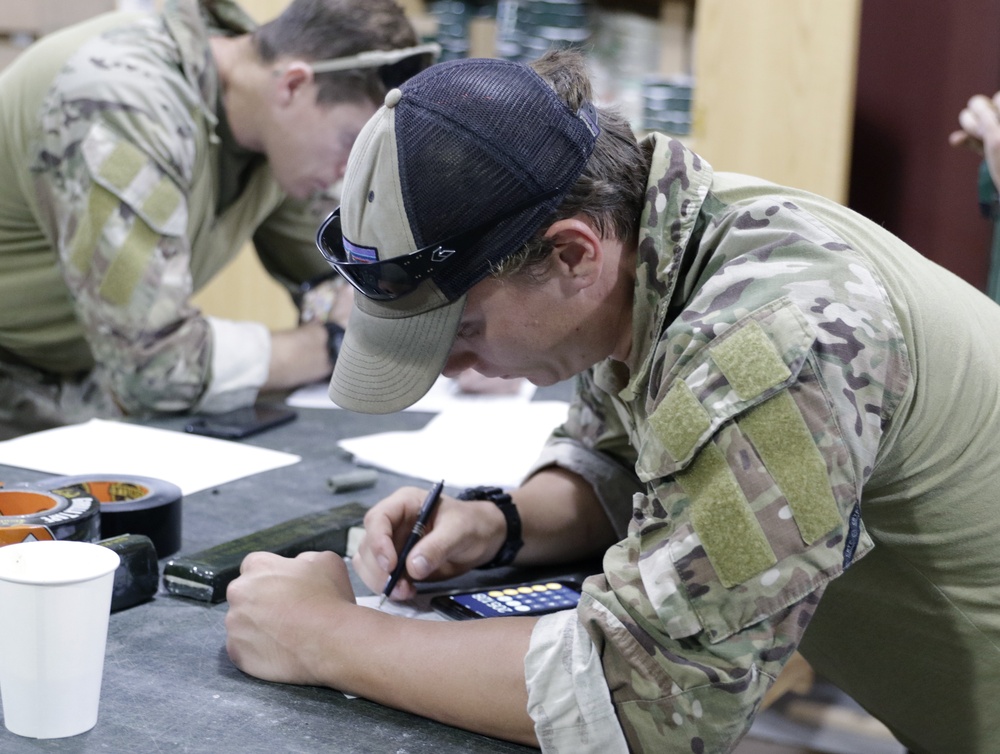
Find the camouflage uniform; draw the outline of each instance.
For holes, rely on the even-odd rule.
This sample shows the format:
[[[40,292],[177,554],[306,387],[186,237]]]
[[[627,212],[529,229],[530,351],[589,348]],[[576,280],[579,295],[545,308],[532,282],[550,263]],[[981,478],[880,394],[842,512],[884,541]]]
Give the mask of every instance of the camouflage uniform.
[[[998,507],[1000,404],[1000,306],[867,220],[821,197],[733,174],[714,174],[709,165],[677,142],[657,135],[638,245],[632,351],[626,364],[606,360],[582,375],[568,422],[552,437],[538,467],[556,462],[590,479],[623,538],[604,555],[603,573],[588,580],[579,610],[547,616],[537,624],[526,661],[530,710],[544,751],[722,752],[730,750],[748,729],[766,689],[795,649],[885,723],[913,752],[970,753],[1000,750],[1000,511]]]
[[[251,403],[267,376],[271,339],[264,325],[203,317],[189,302],[190,296],[218,272],[251,237],[268,271],[289,287],[322,273],[325,266],[312,244],[321,208],[287,198],[275,181],[263,156],[242,150],[231,135],[221,107],[218,76],[208,43],[209,34],[251,31],[254,23],[230,0],[170,0],[162,16],[111,13],[46,37],[28,50],[0,76],[0,224],[0,397],[4,398],[0,420],[23,431],[103,414],[219,410]]]

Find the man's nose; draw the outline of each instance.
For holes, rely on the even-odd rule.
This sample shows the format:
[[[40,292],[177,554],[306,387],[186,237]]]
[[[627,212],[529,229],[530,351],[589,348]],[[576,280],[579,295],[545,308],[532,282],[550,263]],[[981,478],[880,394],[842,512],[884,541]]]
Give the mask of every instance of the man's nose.
[[[456,376],[467,369],[474,367],[475,359],[471,353],[464,351],[456,350],[453,348],[442,371],[443,375],[450,378]]]

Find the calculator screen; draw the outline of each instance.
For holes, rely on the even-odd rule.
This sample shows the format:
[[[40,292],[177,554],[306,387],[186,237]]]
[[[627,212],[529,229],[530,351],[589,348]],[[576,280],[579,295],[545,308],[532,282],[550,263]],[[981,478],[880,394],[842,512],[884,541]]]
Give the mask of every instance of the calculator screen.
[[[536,584],[513,587],[500,588],[471,593],[454,595],[450,598],[483,617],[491,617],[525,615],[537,615],[576,607],[580,595],[577,590],[558,582],[546,582]]]

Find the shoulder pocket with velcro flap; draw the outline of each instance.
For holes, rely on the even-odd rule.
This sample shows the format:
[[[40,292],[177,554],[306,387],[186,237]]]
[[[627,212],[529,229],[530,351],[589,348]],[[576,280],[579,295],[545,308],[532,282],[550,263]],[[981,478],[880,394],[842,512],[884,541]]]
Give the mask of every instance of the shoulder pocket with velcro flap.
[[[797,405],[787,390],[799,378],[815,338],[813,330],[794,304],[784,297],[740,320],[687,361],[643,427],[637,467],[643,480],[674,487],[688,501],[688,520],[679,520],[666,548],[691,607],[712,641],[718,641],[804,596],[837,569],[836,552],[813,545],[843,523],[827,474],[827,466]],[[752,506],[727,457],[739,443],[750,443],[766,467],[743,471],[754,478],[750,486],[762,491]],[[797,567],[792,575],[782,573],[779,561],[791,554],[797,555]],[[755,578],[769,582],[762,588],[766,596],[758,599],[745,583]],[[657,578],[652,572],[643,574],[643,581]],[[693,623],[686,621],[688,636]]]
[[[69,261],[83,275],[96,268],[101,276],[100,297],[113,304],[123,305],[130,301],[133,293],[153,258],[162,237],[181,238],[187,231],[188,209],[185,195],[171,177],[144,151],[102,123],[94,123],[80,147],[91,181],[88,191],[87,209],[80,217],[70,244]],[[100,244],[100,238],[110,239],[110,243]],[[122,213],[122,204],[129,209]],[[99,261],[97,255],[108,257]]]
[[[94,123],[82,145],[83,155],[93,181],[115,196],[139,216],[156,232],[164,235],[181,236],[186,232],[187,210],[183,192],[169,175],[143,150],[102,123]]]
[[[643,482],[671,475],[686,467],[698,451],[719,428],[738,414],[764,401],[795,381],[815,339],[812,328],[795,305],[786,298],[781,298],[739,320],[722,334],[700,348],[699,352],[685,362],[680,372],[668,376],[670,387],[639,428],[640,442],[637,471]]]

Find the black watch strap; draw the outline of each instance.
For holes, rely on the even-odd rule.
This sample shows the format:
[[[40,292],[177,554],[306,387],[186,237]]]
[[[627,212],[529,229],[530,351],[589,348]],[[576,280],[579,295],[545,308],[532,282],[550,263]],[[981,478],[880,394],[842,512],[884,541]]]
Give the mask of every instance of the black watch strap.
[[[489,569],[509,565],[513,560],[523,545],[521,520],[517,509],[510,496],[497,487],[480,486],[466,489],[456,497],[462,500],[481,500],[493,502],[502,512],[506,520],[507,528],[505,541],[493,559],[482,565],[478,566],[479,569]]]

